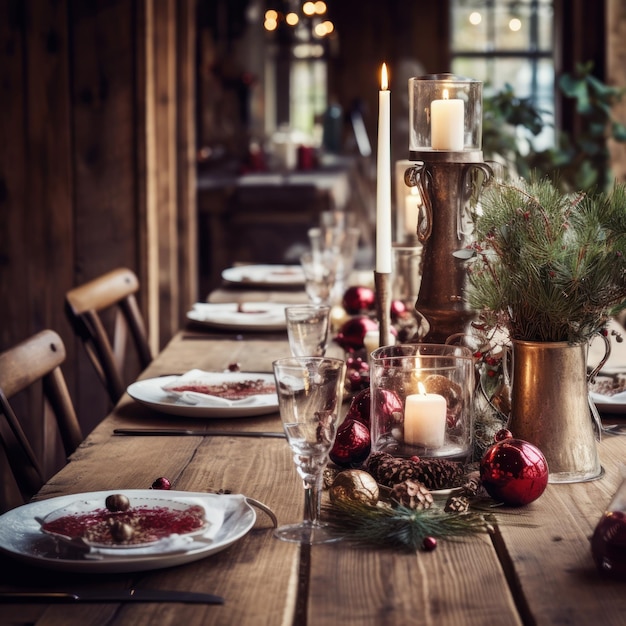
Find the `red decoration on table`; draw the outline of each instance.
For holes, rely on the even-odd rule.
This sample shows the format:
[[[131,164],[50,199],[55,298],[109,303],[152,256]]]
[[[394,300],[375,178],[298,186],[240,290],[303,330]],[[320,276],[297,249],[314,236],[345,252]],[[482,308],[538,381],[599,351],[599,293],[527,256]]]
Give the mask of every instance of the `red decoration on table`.
[[[165,477],[159,477],[152,483],[151,488],[154,489],[167,490],[171,489],[171,483],[169,479]]]
[[[370,432],[367,426],[360,421],[352,419],[345,419],[338,429],[334,445],[329,454],[330,459],[336,464],[343,467],[358,466],[368,457],[371,449],[371,441]]]
[[[356,314],[373,310],[375,308],[376,300],[376,296],[375,292],[372,288],[363,286],[350,286],[345,292],[342,299],[342,304],[347,313],[352,314]]]
[[[371,407],[371,393],[369,387],[358,392],[352,399],[345,419],[348,420],[350,419],[359,421],[366,425],[369,429],[371,423],[370,419]]]
[[[531,503],[542,495],[548,483],[548,464],[542,452],[535,446],[523,440],[512,437],[510,431],[504,430],[497,433],[495,437],[496,441],[485,453],[480,463],[480,477],[484,488],[491,497],[509,506],[520,506]]]
[[[364,339],[367,332],[378,329],[378,324],[367,316],[360,316],[351,319],[344,323],[339,330],[335,338],[338,344],[346,351],[352,351],[364,349]]]
[[[408,312],[407,306],[403,301],[399,300],[393,300],[391,303],[391,309],[390,311],[391,315],[391,319],[394,321],[401,317],[405,316]]]
[[[593,559],[599,571],[614,578],[626,580],[626,514],[622,511],[606,511],[596,527],[591,542]]]
[[[436,537],[428,536],[423,539],[422,545],[422,549],[429,552],[435,550],[437,546],[437,541]]]

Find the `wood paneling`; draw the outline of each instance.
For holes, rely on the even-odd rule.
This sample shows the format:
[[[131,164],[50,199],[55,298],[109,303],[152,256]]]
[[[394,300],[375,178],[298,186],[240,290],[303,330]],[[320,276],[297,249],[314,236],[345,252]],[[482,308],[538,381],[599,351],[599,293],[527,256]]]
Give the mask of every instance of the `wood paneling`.
[[[195,148],[193,136],[193,53],[195,0],[52,0],[26,3],[19,0],[0,0],[0,230],[0,351],[47,326],[60,332],[69,353],[64,369],[85,433],[109,411],[106,395],[65,319],[63,301],[66,290],[117,266],[127,265],[141,276],[140,305],[153,332],[154,350],[158,350],[179,326],[179,315],[195,297],[196,256],[191,250],[195,208]],[[154,292],[153,306],[148,306],[150,291]]]

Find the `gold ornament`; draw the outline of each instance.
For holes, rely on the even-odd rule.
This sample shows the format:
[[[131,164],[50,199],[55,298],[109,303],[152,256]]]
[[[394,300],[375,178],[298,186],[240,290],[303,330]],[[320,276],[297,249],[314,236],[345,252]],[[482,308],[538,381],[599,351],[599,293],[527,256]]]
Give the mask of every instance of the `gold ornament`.
[[[362,470],[353,469],[343,471],[337,474],[329,491],[331,502],[360,503],[375,505],[378,501],[379,497],[379,487],[374,478],[368,473]]]

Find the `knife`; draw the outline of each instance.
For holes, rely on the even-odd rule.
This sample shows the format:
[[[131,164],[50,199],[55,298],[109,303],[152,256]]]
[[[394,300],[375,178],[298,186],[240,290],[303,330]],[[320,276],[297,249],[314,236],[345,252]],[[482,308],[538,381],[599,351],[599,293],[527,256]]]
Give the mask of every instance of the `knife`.
[[[166,436],[180,436],[184,435],[197,436],[213,436],[256,437],[285,438],[285,434],[280,432],[254,431],[229,431],[219,430],[207,431],[195,429],[159,428],[141,429],[143,428],[118,428],[113,431],[115,435]]]
[[[211,594],[190,592],[146,589],[133,589],[120,590],[89,590],[73,592],[55,591],[8,591],[0,592],[0,603],[74,603],[83,602],[94,603],[117,602],[172,602],[210,604],[224,604],[224,598]]]

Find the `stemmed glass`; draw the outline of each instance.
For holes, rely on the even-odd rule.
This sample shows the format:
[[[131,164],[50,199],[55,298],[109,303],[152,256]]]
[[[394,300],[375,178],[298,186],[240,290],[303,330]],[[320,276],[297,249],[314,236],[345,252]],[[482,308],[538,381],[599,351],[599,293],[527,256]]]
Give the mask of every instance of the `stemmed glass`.
[[[281,540],[309,544],[325,543],[340,538],[331,533],[320,519],[323,472],[334,442],[339,421],[346,365],[341,359],[317,357],[290,357],[277,360],[273,364],[278,396],[280,413],[287,440],[293,452],[293,458],[298,472],[303,481],[305,496],[303,522],[296,524],[281,526],[274,531],[274,535]]]
[[[330,324],[330,306],[326,305],[296,305],[285,307],[285,314],[289,344],[293,356],[324,356],[326,351]]]

